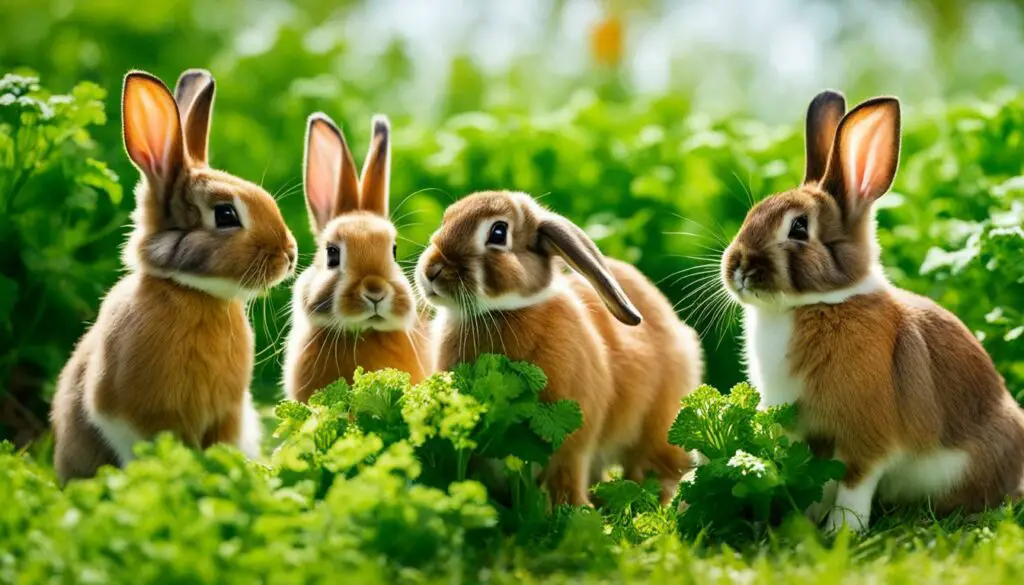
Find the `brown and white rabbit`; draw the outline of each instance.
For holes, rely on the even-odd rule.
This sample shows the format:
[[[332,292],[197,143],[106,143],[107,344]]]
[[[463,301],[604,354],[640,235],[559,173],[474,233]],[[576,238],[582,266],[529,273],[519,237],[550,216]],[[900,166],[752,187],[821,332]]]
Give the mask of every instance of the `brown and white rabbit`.
[[[220,442],[236,444],[250,457],[259,455],[260,427],[249,391],[253,362],[253,336],[244,308],[245,299],[278,283],[293,272],[297,247],[272,197],[257,185],[207,166],[207,139],[215,89],[213,78],[204,70],[188,70],[179,78],[175,97],[157,77],[135,70],[125,76],[122,104],[124,145],[130,158],[140,171],[133,231],[123,257],[130,272],[107,293],[96,320],[77,345],[60,376],[51,414],[55,437],[55,468],[62,483],[72,478],[93,476],[101,464],[123,464],[133,458],[132,445],[163,431],[171,431],[196,449]]]
[[[571,399],[580,403],[584,425],[571,435],[553,456],[544,475],[553,504],[589,505],[588,489],[608,464],[622,463],[628,478],[638,481],[650,470],[661,480],[663,503],[671,500],[681,477],[690,468],[689,454],[667,442],[667,432],[679,410],[681,398],[699,384],[703,371],[702,351],[697,334],[677,318],[669,301],[634,266],[604,257],[585,232],[565,218],[542,207],[527,194],[512,192],[484,192],[471,195],[450,206],[418,263],[416,281],[426,299],[438,308],[435,333],[439,346],[438,369],[446,369],[490,351],[537,364],[549,377],[544,400]],[[564,271],[563,259],[576,273]]]
[[[319,112],[309,116],[305,150],[305,192],[312,227],[318,246],[312,265],[296,279],[292,305],[292,325],[287,346],[285,366],[285,386],[288,397],[305,403],[312,393],[343,377],[350,383],[357,366],[369,371],[392,367],[409,373],[414,384],[426,377],[431,359],[426,342],[425,321],[417,310],[415,295],[397,260],[397,230],[389,219],[390,129],[386,117],[378,116],[373,120],[371,143],[360,178],[350,151],[339,128],[325,115]]]
[[[892,97],[871,98],[845,114],[845,98],[827,90],[814,98],[807,113],[805,181],[798,188],[771,196],[754,207],[722,258],[722,277],[728,290],[744,305],[745,347],[749,376],[762,394],[762,406],[791,402],[799,404],[799,433],[825,455],[834,455],[848,467],[843,480],[827,489],[825,498],[808,513],[818,519],[830,510],[826,527],[832,532],[846,523],[859,532],[867,527],[875,494],[892,501],[931,501],[939,512],[962,508],[970,512],[1020,496],[1024,477],[1024,417],[982,346],[955,316],[928,299],[891,286],[882,273],[872,203],[888,191],[897,171],[900,143],[900,104]]]

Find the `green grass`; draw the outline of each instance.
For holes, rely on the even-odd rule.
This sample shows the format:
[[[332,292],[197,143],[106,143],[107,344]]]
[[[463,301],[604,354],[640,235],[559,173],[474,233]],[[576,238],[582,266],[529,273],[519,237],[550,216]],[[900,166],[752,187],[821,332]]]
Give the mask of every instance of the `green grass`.
[[[492,358],[413,388],[404,374],[384,372],[360,376],[352,387],[339,383],[316,395],[308,408],[285,401],[267,421],[276,430],[263,463],[248,462],[234,447],[217,446],[198,454],[166,436],[139,448],[140,457],[123,470],[103,468],[98,476],[58,490],[44,449],[22,454],[0,444],[0,500],[15,504],[0,508],[0,582],[194,583],[335,582],[342,576],[359,583],[735,583],[819,583],[900,582],[1018,583],[1024,564],[1024,507],[1008,505],[969,517],[933,517],[927,506],[892,508],[877,505],[868,533],[825,536],[792,507],[781,516],[759,512],[757,506],[728,494],[742,484],[757,490],[745,477],[701,474],[720,465],[738,444],[761,454],[767,467],[779,467],[783,490],[822,484],[825,478],[805,465],[788,469],[784,462],[792,452],[779,425],[793,422],[790,408],[758,414],[743,407],[757,402],[751,388],[740,385],[724,398],[708,388],[688,398],[673,432],[711,430],[722,446],[686,488],[693,497],[685,513],[656,505],[657,483],[641,486],[617,479],[597,485],[598,509],[562,507],[547,511],[540,491],[528,481],[519,459],[505,459],[505,475],[519,487],[515,503],[490,498],[474,475],[453,464],[487,452],[486,439],[496,440],[514,456],[542,462],[569,426],[537,442],[525,427],[508,426],[508,413],[478,409],[504,399],[510,411],[532,412],[545,378],[533,367]],[[788,499],[769,489],[764,495],[776,505]],[[764,429],[754,436],[743,432],[744,423]],[[738,517],[714,515],[721,508],[735,509]],[[460,401],[430,398],[462,394]],[[705,523],[691,534],[694,519]]]

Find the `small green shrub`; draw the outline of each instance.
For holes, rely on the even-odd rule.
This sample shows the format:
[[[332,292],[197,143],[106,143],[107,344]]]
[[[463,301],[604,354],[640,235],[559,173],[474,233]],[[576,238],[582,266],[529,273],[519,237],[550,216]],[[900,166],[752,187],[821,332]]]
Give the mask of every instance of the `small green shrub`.
[[[117,274],[119,233],[126,217],[116,209],[124,194],[116,174],[94,156],[97,149],[90,136],[91,128],[107,122],[103,107],[104,90],[92,83],[81,82],[68,94],[53,94],[43,90],[35,78],[8,74],[0,78],[0,285],[0,404],[12,405],[0,412],[18,414],[0,418],[0,436],[21,433],[20,442],[42,433],[48,397],[39,390],[55,376],[86,321],[94,317],[100,299]]]

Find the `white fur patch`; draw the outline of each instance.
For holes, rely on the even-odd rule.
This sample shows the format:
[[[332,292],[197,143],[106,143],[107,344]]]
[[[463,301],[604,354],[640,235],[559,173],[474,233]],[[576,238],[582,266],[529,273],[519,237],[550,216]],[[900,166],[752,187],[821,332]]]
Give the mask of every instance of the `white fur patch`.
[[[243,287],[237,282],[226,278],[200,275],[170,271],[152,270],[149,273],[162,278],[167,278],[182,285],[208,294],[212,296],[226,300],[245,300],[260,293],[254,290]]]
[[[823,494],[821,500],[809,506],[805,513],[806,517],[815,525],[819,524],[832,509],[835,505],[839,483],[837,480],[829,480],[823,487]]]
[[[889,501],[898,502],[915,501],[931,497],[940,497],[946,495],[962,482],[969,466],[969,457],[965,451],[958,449],[940,449],[926,455],[904,454],[894,457],[887,469],[879,485],[880,496]]]
[[[556,275],[551,284],[543,290],[531,295],[523,295],[516,293],[507,293],[494,297],[487,297],[481,293],[477,295],[477,303],[479,308],[484,311],[507,311],[516,310],[540,304],[551,299],[567,290],[564,279]]]
[[[859,295],[870,294],[887,290],[890,285],[881,268],[875,265],[866,277],[851,287],[820,293],[807,293],[795,295],[780,295],[779,304],[785,307],[795,307],[819,304],[839,304]]]
[[[136,443],[144,440],[143,436],[126,421],[117,418],[105,416],[91,408],[86,408],[88,418],[90,423],[97,428],[105,441],[118,458],[120,465],[123,466],[135,458],[133,448]]]
[[[913,502],[945,496],[962,482],[969,467],[969,456],[964,450],[939,448],[928,454],[921,455],[899,452],[889,456],[870,471],[859,484],[851,488],[840,483],[836,492],[834,506],[829,514],[826,530],[837,531],[844,522],[860,533],[867,527],[870,516],[872,500],[876,492],[885,500],[893,502]],[[822,503],[827,505],[828,493]]]
[[[744,311],[744,347],[749,378],[761,395],[761,408],[794,402],[801,396],[804,387],[803,382],[791,374],[788,354],[794,328],[794,316],[792,310],[773,310],[747,305]]]
[[[240,431],[237,446],[249,459],[258,460],[261,456],[262,425],[260,416],[253,403],[251,394],[248,390],[245,395],[242,407],[242,414],[240,422]]]
[[[843,484],[839,484],[836,496],[835,506],[829,514],[825,528],[826,532],[833,533],[839,530],[845,522],[855,532],[862,533],[868,528],[873,498],[879,482],[884,470],[884,466],[879,466],[863,477],[861,482],[851,488]]]
[[[233,198],[235,209],[238,215],[241,226],[245,229],[251,229],[252,225],[252,221],[250,213],[247,206],[238,195],[234,195]]]

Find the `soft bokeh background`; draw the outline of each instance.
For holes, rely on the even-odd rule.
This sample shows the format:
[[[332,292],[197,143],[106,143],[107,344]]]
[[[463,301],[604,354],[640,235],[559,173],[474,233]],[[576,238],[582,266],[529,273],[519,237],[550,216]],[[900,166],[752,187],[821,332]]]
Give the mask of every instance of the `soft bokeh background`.
[[[992,302],[971,305],[952,279],[919,276],[927,256],[939,267],[952,262],[938,250],[961,246],[970,230],[955,232],[956,221],[985,222],[994,206],[1014,210],[1005,193],[1018,198],[1020,185],[992,189],[1021,173],[1020,120],[969,108],[975,98],[1020,104],[1015,88],[1024,81],[1024,1],[820,0],[561,1],[377,0],[372,1],[198,0],[5,0],[0,8],[0,71],[38,75],[44,88],[63,95],[85,80],[102,88],[108,121],[88,107],[70,140],[24,168],[13,141],[0,150],[0,314],[0,407],[0,435],[25,441],[42,433],[55,375],[120,270],[118,257],[137,175],[123,152],[117,115],[122,78],[129,68],[147,69],[171,84],[185,67],[209,67],[219,83],[211,140],[212,165],[258,182],[277,195],[304,252],[311,247],[301,192],[302,140],[306,115],[323,109],[342,125],[357,153],[365,150],[372,113],[390,114],[395,129],[392,206],[404,237],[398,254],[411,262],[449,202],[476,189],[513,188],[544,196],[543,202],[584,225],[606,253],[634,262],[656,281],[704,335],[710,382],[724,388],[741,379],[733,309],[721,303],[711,268],[724,241],[734,233],[752,199],[792,185],[801,175],[801,124],[807,101],[824,86],[842,90],[852,102],[883,93],[901,97],[908,134],[897,189],[882,217],[888,262],[897,281],[954,305],[962,304],[971,328],[988,330],[990,352],[1012,354],[1020,313],[996,298],[1020,299],[1020,283],[977,282],[972,294]],[[280,355],[287,326],[288,291],[284,287],[251,308],[259,339],[255,390],[265,404],[279,398]],[[1020,360],[1007,358],[1004,376],[1024,381]],[[108,172],[80,161],[87,156],[107,165],[120,185],[120,201]],[[94,87],[82,86],[77,99],[99,97]],[[936,204],[929,195],[938,188],[952,197]],[[937,145],[955,131],[967,138]]]

